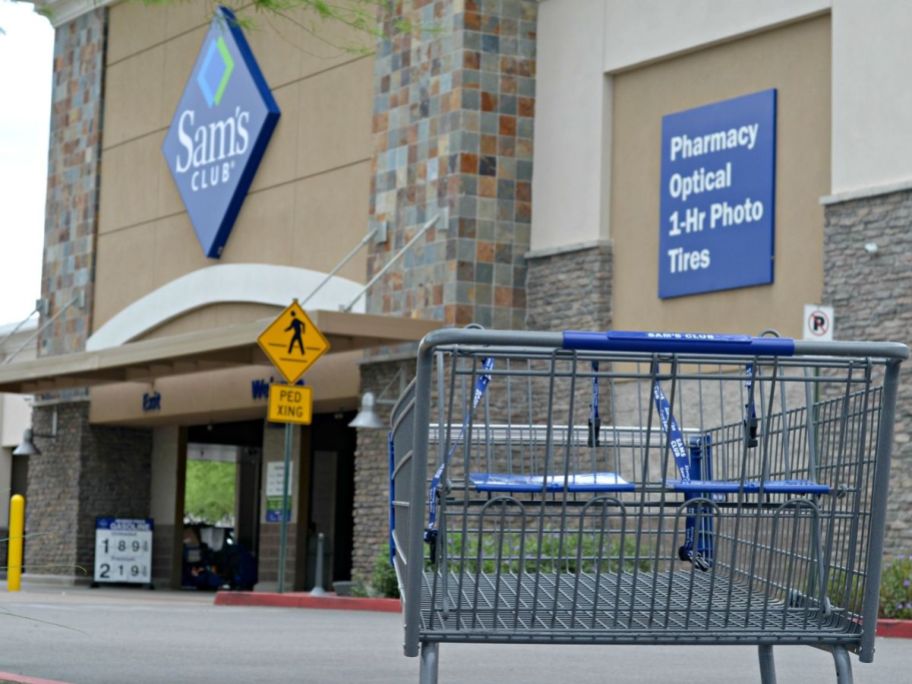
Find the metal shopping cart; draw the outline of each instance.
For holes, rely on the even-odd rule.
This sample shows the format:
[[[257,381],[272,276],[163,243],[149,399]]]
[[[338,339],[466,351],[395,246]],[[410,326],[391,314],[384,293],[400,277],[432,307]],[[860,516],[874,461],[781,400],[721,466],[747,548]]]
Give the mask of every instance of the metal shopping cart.
[[[898,368],[909,349],[897,343],[805,342],[775,337],[617,332],[508,332],[465,329],[436,331],[421,341],[416,378],[394,407],[390,437],[391,553],[403,598],[406,656],[421,656],[420,681],[436,683],[439,642],[587,644],[757,644],[763,682],[775,682],[773,644],[805,644],[831,650],[840,682],[851,682],[850,651],[869,663],[873,656]]]

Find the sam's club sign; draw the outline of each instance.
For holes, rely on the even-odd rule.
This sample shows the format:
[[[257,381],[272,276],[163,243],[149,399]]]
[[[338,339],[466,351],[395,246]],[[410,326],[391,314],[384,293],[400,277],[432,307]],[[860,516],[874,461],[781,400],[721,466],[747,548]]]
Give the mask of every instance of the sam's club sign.
[[[772,89],[664,116],[662,123],[659,264],[659,297],[667,298],[771,283],[773,279],[776,119],[776,90]]]
[[[209,29],[162,146],[163,153],[205,254],[212,259],[220,256],[278,119],[280,112],[233,13],[227,8],[219,7]]]

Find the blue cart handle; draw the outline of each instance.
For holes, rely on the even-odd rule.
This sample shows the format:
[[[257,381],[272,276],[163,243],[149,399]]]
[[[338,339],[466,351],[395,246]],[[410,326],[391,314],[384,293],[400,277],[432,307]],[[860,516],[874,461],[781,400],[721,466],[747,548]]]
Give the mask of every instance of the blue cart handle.
[[[631,352],[716,354],[746,356],[792,356],[795,351],[795,340],[790,338],[758,337],[743,335],[708,333],[615,331],[600,332],[579,331],[564,331],[563,336],[564,349],[583,350]]]

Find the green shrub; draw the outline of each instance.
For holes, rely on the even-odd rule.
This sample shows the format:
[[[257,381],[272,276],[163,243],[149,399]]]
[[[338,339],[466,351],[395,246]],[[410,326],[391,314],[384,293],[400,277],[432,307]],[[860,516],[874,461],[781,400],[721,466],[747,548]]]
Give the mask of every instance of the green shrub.
[[[375,559],[371,580],[371,587],[376,595],[393,598],[400,598],[397,579],[395,571],[390,561],[390,554],[389,545],[385,544],[378,555]]]
[[[459,568],[468,572],[477,572],[480,566],[481,572],[494,573],[499,565],[502,573],[528,572],[594,573],[598,570],[602,572],[617,572],[623,566],[624,572],[632,572],[636,566],[642,571],[650,570],[652,565],[649,559],[642,557],[643,549],[639,561],[635,560],[636,540],[632,535],[625,536],[622,555],[619,535],[612,533],[565,533],[562,539],[552,531],[545,531],[539,544],[538,534],[507,531],[498,532],[490,531],[481,535],[481,546],[479,550],[479,533],[469,533],[465,538],[465,546],[463,550],[463,534],[456,532],[447,534],[447,553],[449,560],[464,558]]]
[[[900,556],[887,565],[883,572],[880,591],[880,617],[898,619],[912,619],[912,557]]]
[[[856,574],[852,575],[851,579],[847,582],[846,571],[838,569],[832,569],[829,576],[827,595],[833,606],[847,610],[851,613],[858,615],[862,613],[863,597],[862,588],[863,582],[862,577]]]

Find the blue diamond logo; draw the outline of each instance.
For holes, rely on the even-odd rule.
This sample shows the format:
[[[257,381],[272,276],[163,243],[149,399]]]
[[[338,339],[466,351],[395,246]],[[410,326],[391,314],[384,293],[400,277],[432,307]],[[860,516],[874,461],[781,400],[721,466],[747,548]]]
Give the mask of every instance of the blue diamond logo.
[[[200,244],[208,258],[218,258],[222,252],[280,115],[278,107],[233,13],[227,8],[219,7],[204,41],[162,146],[162,151],[181,196]]]

